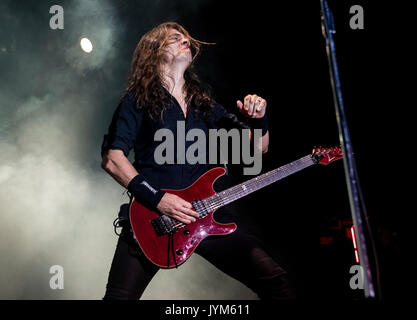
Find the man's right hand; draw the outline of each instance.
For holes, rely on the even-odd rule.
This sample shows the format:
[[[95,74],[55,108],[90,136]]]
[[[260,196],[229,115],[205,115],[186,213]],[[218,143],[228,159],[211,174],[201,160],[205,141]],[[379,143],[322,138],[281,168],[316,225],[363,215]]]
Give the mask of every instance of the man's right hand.
[[[166,215],[176,219],[181,222],[188,224],[192,222],[195,222],[199,215],[193,208],[192,204],[184,200],[178,196],[170,193],[166,192],[158,204],[157,209],[162,213]]]

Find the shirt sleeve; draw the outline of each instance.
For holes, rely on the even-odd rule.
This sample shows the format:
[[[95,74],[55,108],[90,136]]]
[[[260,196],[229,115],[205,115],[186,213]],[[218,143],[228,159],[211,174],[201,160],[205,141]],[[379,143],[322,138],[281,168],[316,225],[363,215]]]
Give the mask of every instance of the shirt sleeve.
[[[245,118],[244,122],[240,121],[238,117],[232,113],[228,113],[226,109],[222,106],[220,104],[216,104],[214,108],[214,112],[215,124],[219,127],[229,130],[233,128],[242,129],[258,129],[258,128],[262,130],[262,136],[264,136],[268,130],[268,123],[266,115],[262,118]]]
[[[137,108],[135,99],[133,94],[129,93],[123,97],[114,113],[111,123],[108,129],[108,133],[104,135],[103,142],[101,148],[101,157],[108,149],[118,150],[122,150],[125,156],[128,157],[130,151],[134,146],[138,131],[141,125],[143,111]]]
[[[237,116],[231,113],[227,112],[227,110],[221,105],[217,103],[216,103],[214,107],[214,123],[219,127],[227,129],[237,128],[238,129],[250,129],[250,127],[245,123],[240,121]]]

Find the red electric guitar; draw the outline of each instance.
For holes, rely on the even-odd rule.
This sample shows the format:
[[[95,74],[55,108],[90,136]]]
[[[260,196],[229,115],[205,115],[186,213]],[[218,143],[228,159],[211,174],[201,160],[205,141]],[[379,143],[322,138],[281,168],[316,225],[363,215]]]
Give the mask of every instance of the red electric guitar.
[[[214,211],[223,206],[277,181],[314,164],[328,164],[343,157],[342,148],[315,148],[311,154],[223,191],[216,193],[213,189],[214,182],[226,172],[224,168],[214,168],[205,173],[190,186],[180,190],[163,190],[176,195],[191,203],[200,216],[196,221],[187,225],[171,217],[149,210],[138,202],[133,200],[130,207],[130,220],[134,235],[142,251],[151,262],[162,268],[171,268],[176,267],[185,262],[204,238],[214,235],[225,235],[234,232],[237,227],[235,223],[223,224],[216,222],[213,218]]]

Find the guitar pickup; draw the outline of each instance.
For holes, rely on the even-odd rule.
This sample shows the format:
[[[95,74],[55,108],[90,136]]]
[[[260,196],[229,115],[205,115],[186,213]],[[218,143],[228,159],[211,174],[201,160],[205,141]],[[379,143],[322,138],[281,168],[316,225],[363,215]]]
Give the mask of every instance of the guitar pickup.
[[[192,205],[195,210],[200,216],[200,218],[205,218],[203,217],[207,216],[208,212],[204,203],[202,200],[194,200],[192,203]]]

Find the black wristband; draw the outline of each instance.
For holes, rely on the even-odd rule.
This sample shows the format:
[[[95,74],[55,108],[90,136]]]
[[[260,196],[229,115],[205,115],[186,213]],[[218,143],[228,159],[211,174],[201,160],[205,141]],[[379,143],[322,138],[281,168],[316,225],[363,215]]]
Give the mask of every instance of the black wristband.
[[[262,136],[264,136],[268,130],[268,122],[266,114],[261,118],[249,118],[248,121],[249,126],[250,124],[251,129],[262,129]]]
[[[130,193],[134,196],[135,200],[146,206],[150,209],[156,211],[157,206],[165,193],[165,191],[153,188],[143,177],[141,174],[136,175],[129,183],[127,188]]]

